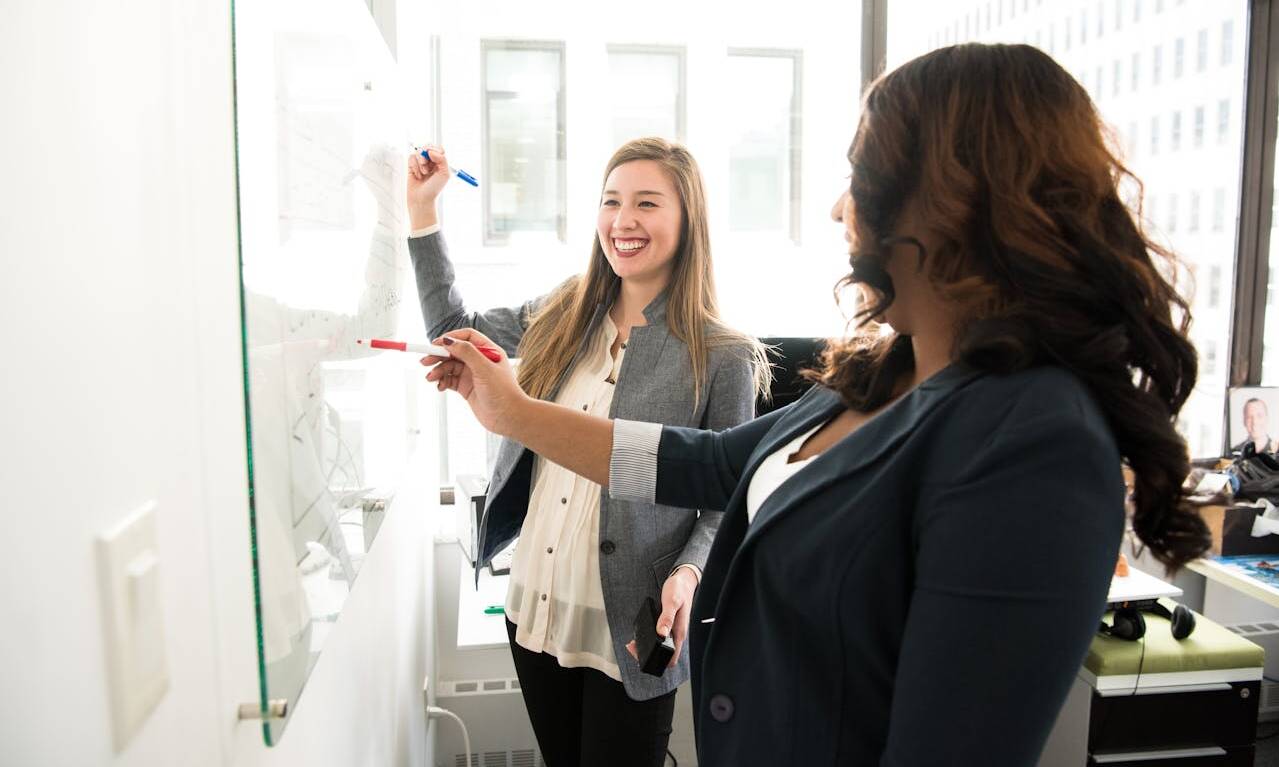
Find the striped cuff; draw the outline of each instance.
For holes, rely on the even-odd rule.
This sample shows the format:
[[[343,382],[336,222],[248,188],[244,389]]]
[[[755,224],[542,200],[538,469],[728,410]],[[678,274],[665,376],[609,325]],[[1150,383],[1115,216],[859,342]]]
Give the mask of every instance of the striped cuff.
[[[437,223],[420,229],[412,230],[409,234],[409,238],[423,237],[434,233],[440,231],[441,225]]]
[[[662,428],[661,424],[615,419],[614,424],[612,450],[609,469],[609,495],[616,499],[653,503],[655,499],[657,472],[657,457]]]

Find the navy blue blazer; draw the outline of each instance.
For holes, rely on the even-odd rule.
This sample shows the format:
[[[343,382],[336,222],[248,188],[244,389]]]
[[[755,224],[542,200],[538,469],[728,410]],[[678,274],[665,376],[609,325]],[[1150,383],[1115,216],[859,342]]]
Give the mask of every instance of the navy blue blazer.
[[[765,457],[844,408],[837,394],[817,386],[795,404],[723,433],[664,426],[657,455],[656,499],[659,504],[726,510],[693,606],[690,640],[698,750],[702,765],[1034,765],[1101,617],[1124,526],[1124,489],[1117,446],[1101,412],[1082,383],[1062,369],[1045,367],[1006,376],[979,374],[956,365],[940,372],[821,455],[773,492],[748,526],[745,495],[754,471]]]

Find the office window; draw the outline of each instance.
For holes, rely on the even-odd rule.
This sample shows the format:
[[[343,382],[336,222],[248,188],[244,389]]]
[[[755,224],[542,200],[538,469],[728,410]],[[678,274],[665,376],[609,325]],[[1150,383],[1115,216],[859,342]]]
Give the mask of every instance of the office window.
[[[1095,93],[1094,100],[1099,101],[1104,94],[1103,81],[1103,68],[1099,66],[1095,69],[1094,95]]]
[[[631,14],[620,27],[615,13],[577,13],[553,26],[564,37],[539,43],[527,38],[547,26],[545,6],[534,3],[433,4],[431,28],[439,30],[432,93],[420,95],[429,109],[431,131],[448,149],[452,159],[480,180],[476,190],[455,182],[444,197],[442,213],[460,292],[475,309],[516,305],[549,291],[586,266],[596,231],[604,164],[626,138],[653,133],[686,143],[699,164],[705,183],[719,305],[726,324],[759,336],[824,336],[842,333],[847,321],[832,299],[831,288],[848,270],[842,227],[829,219],[830,202],[847,183],[848,166],[843,157],[859,119],[861,8],[810,0],[788,3],[785,14],[743,15],[726,28],[722,16],[697,4],[685,4],[675,24],[668,13]],[[940,23],[917,27],[920,39],[959,41],[968,4],[935,16]],[[752,60],[730,55],[729,39],[751,39],[763,52],[792,54]],[[800,82],[805,90],[825,97],[801,99]],[[504,35],[518,33],[523,40],[508,43]]]
[[[1072,44],[1072,26],[1068,18],[1063,24],[1064,30],[1064,51],[1070,51]]]
[[[990,31],[992,22],[991,9],[991,5],[988,1],[985,8],[985,30]]]
[[[1096,34],[1098,38],[1104,36],[1104,31],[1105,27],[1104,22],[1104,2],[1098,2],[1097,9],[1097,21]]]
[[[1154,9],[1155,14],[1162,13],[1164,4],[1163,0],[1155,0]]]
[[[1227,20],[1222,24],[1220,63],[1223,67],[1232,64],[1233,50],[1233,20]]]
[[[1060,60],[1071,72],[1085,71],[1092,93],[1122,96],[1097,100],[1099,116],[1114,130],[1126,163],[1145,186],[1140,211],[1150,235],[1176,253],[1199,280],[1179,287],[1195,291],[1195,339],[1212,339],[1217,346],[1215,372],[1201,373],[1199,383],[1180,416],[1193,456],[1217,455],[1221,447],[1227,368],[1224,357],[1230,343],[1234,253],[1236,246],[1236,196],[1229,191],[1238,185],[1241,171],[1241,120],[1244,76],[1226,41],[1246,26],[1250,0],[1217,0],[1185,4],[1152,19],[1150,0],[1060,0],[1031,6],[1005,40],[993,34],[991,42],[1015,42],[1023,33],[1041,29],[1045,45],[1050,27],[1079,23],[1079,11],[1086,9],[1091,20],[1104,14],[1107,35],[1093,34],[1083,52],[1073,39],[1071,52],[1061,55],[1063,38],[1056,39]],[[950,7],[942,0],[892,0],[887,40],[889,67],[926,51],[917,48],[902,50],[895,41],[910,27],[926,27],[931,16],[950,19],[929,9]],[[1267,361],[1274,384],[1279,385],[1279,299],[1273,299],[1266,325],[1272,329]],[[1275,266],[1271,269],[1272,295],[1279,295],[1279,228],[1273,240]],[[1176,75],[1178,86],[1193,72],[1195,87],[1166,87]],[[1102,64],[1100,83],[1095,68]]]
[[[799,204],[801,56],[798,52],[780,51],[743,50],[731,52],[727,87],[734,91],[734,102],[750,106],[735,114],[729,124],[729,208],[730,228],[735,231],[762,231],[785,232],[794,242],[799,240]]]
[[[483,125],[486,180],[480,187],[484,197],[485,243],[503,243],[516,234],[549,233],[564,242],[566,201],[565,152],[564,44],[487,40],[482,42]]]
[[[656,136],[680,142],[684,141],[686,112],[684,86],[685,57],[683,48],[631,45],[608,45],[608,53],[613,143],[614,148],[632,139],[647,136]]]
[[[1087,10],[1081,10],[1080,15],[1080,44],[1083,45],[1087,43]]]

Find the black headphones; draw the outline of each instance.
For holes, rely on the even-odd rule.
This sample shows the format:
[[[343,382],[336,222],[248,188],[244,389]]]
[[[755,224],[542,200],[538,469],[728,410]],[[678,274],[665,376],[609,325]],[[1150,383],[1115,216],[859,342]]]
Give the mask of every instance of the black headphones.
[[[1111,624],[1107,625],[1104,621],[1100,623],[1098,630],[1101,634],[1128,641],[1135,641],[1142,638],[1146,632],[1146,624],[1140,610],[1130,607],[1120,607],[1115,610]],[[1170,620],[1170,628],[1172,637],[1179,641],[1188,637],[1195,629],[1195,615],[1183,605],[1178,604],[1171,610],[1161,602],[1156,601],[1145,610]]]

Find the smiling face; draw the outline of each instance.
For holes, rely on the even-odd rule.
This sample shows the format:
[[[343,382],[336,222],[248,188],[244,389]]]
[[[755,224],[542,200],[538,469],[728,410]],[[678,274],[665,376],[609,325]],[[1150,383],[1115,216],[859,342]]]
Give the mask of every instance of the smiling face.
[[[1243,411],[1244,424],[1250,438],[1255,442],[1261,443],[1269,437],[1268,413],[1265,403],[1259,400],[1252,400],[1245,404]]]
[[[637,160],[620,164],[609,173],[600,202],[597,224],[597,235],[605,256],[614,272],[623,280],[669,280],[676,251],[679,246],[683,218],[682,203],[675,185],[660,164],[651,160]]]

